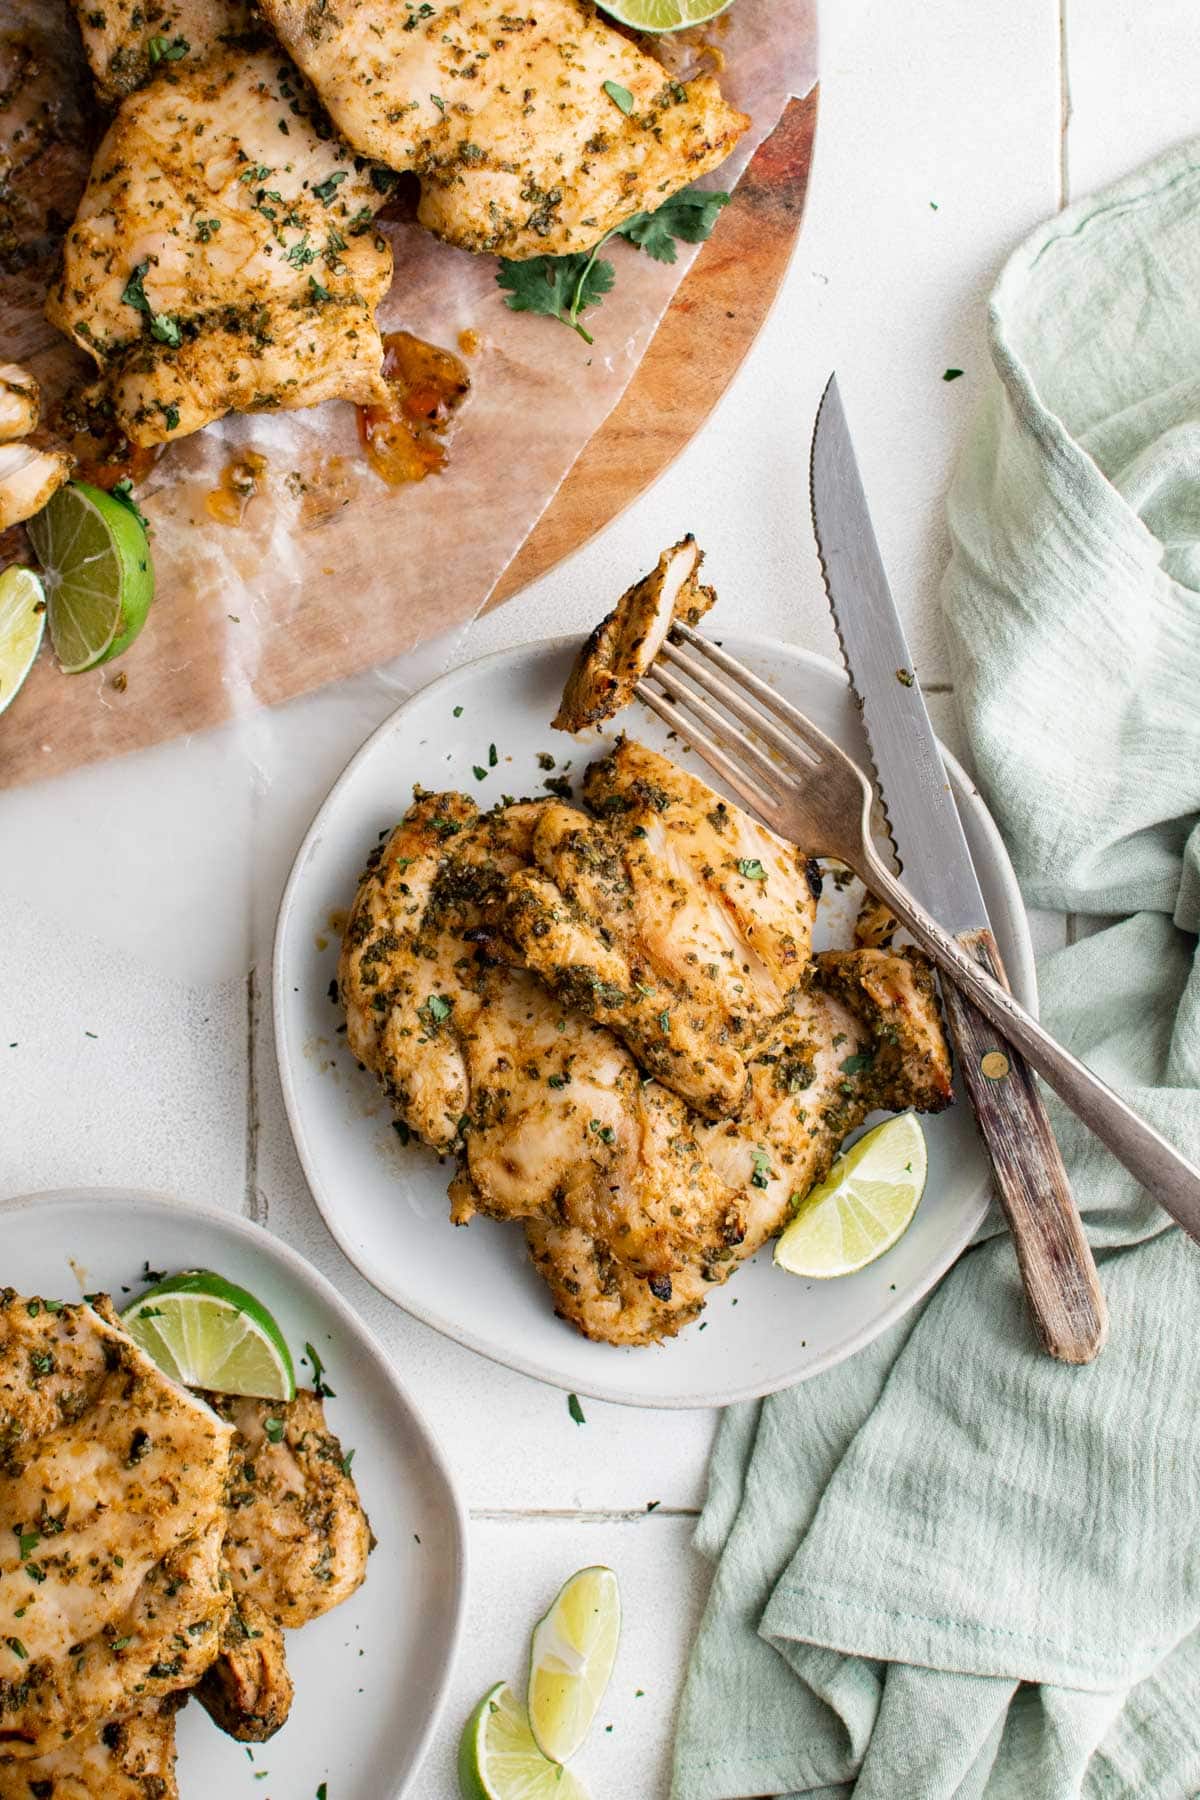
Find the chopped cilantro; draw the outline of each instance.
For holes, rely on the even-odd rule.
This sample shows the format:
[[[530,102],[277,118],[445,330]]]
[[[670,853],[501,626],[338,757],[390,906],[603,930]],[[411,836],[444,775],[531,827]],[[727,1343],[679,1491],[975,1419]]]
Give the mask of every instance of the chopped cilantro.
[[[330,301],[332,297],[329,291],[310,275],[308,279],[310,292],[314,301],[318,303],[322,303]]]
[[[113,498],[128,508],[140,522],[144,529],[149,529],[149,522],[145,515],[141,512],[133,498],[133,485],[130,476],[125,476],[116,482],[110,491]]]
[[[473,774],[477,780],[483,780],[487,778],[488,771],[478,765],[473,765]]]
[[[356,1452],[354,1448],[352,1448],[344,1454],[341,1465],[342,1471],[346,1477],[350,1477],[351,1469]]]
[[[421,1014],[427,1016],[433,1023],[441,1023],[449,1016],[453,1009],[453,1001],[442,995],[431,993],[422,1006],[418,1009]]]
[[[852,1055],[844,1060],[840,1065],[841,1072],[848,1074],[856,1074],[864,1072],[873,1066],[874,1056],[872,1052],[861,1052]]]
[[[335,196],[337,186],[348,178],[348,171],[337,170],[333,172],[323,181],[313,186],[312,194],[327,207]]]
[[[156,340],[172,348],[178,348],[182,340],[182,332],[177,320],[171,315],[163,313],[152,314],[150,322],[151,336]]]
[[[766,881],[766,872],[761,861],[756,859],[739,859],[737,863],[738,872],[746,879],[757,881]]]
[[[944,382],[951,382],[963,376],[964,372],[962,369],[950,367],[945,370],[942,378]]]
[[[23,1660],[27,1659],[27,1651],[19,1638],[12,1636],[7,1636],[5,1642],[14,1655]]]
[[[336,1397],[335,1393],[324,1379],[326,1371],[321,1358],[311,1343],[305,1342],[305,1353],[312,1366],[313,1376],[313,1391],[318,1398]]]
[[[149,260],[144,260],[135,266],[128,278],[121,295],[122,302],[149,316],[151,309],[144,291],[144,279],[149,267]]]
[[[41,1540],[41,1535],[38,1531],[23,1532],[18,1528],[14,1526],[14,1532],[18,1539],[20,1560],[23,1562],[27,1561],[32,1551]]]
[[[163,61],[174,62],[182,59],[189,52],[190,43],[180,35],[171,40],[161,35],[155,35],[148,40],[147,47],[151,64],[156,65]]]
[[[159,409],[163,414],[167,430],[172,431],[178,427],[180,420],[179,408],[173,404],[165,404],[158,402]]]
[[[634,98],[629,90],[617,82],[611,80],[607,80],[602,84],[603,90],[624,115],[628,116],[633,112]]]
[[[498,765],[498,755],[496,745],[493,743],[489,745],[488,758],[488,763],[489,767],[494,768]]]
[[[573,1392],[568,1395],[568,1410],[571,1418],[578,1426],[586,1423],[585,1417],[578,1396]]]
[[[429,97],[432,103],[438,108],[439,112],[444,114],[445,110],[445,102],[440,96],[431,93]]]
[[[752,1159],[753,1167],[751,1177],[751,1186],[760,1189],[765,1189],[773,1174],[770,1164],[770,1157],[768,1152],[760,1146],[752,1152]]]
[[[269,1442],[276,1445],[283,1440],[285,1429],[284,1420],[273,1417],[267,1417],[264,1421],[264,1432]]]

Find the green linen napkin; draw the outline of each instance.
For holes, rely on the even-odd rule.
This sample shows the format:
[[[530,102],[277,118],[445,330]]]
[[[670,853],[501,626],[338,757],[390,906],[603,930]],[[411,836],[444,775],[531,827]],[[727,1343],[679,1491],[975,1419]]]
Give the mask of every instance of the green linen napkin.
[[[673,1800],[789,1794],[869,1800],[1184,1800],[1200,1787],[1200,1253],[1057,1103],[1053,1114],[1108,1295],[1112,1336],[1098,1362],[1080,1370],[1052,1363],[1034,1348],[1010,1244],[997,1216],[923,1307],[845,1365],[723,1421],[697,1544],[719,1561],[683,1696]],[[1197,1161],[1200,1154],[1200,573],[1200,139],[1046,224],[1012,257],[991,300],[989,337],[996,370],[948,502],[953,553],[944,588],[945,622],[975,764],[1031,905],[1104,917],[1102,928],[1041,964],[1042,1012],[1050,1027]]]

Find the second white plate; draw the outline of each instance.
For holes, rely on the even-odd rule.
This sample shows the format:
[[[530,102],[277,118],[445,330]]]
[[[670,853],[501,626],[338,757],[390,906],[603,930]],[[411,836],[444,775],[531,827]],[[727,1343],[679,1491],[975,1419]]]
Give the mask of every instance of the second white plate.
[[[300,1355],[310,1343],[324,1361],[335,1396],[327,1402],[327,1421],[354,1458],[353,1473],[377,1539],[365,1582],[347,1602],[285,1638],[296,1694],[290,1717],[275,1738],[250,1747],[222,1734],[194,1702],[180,1716],[178,1781],[183,1800],[309,1800],[323,1783],[330,1800],[398,1800],[417,1793],[416,1774],[440,1713],[462,1625],[466,1571],[466,1519],[435,1441],[378,1346],[325,1278],[268,1232],[235,1216],[124,1190],[96,1189],[32,1195],[0,1204],[1,1280],[26,1294],[72,1299],[92,1289],[109,1292],[119,1308],[146,1284],[146,1266],[167,1273],[194,1266],[213,1269],[248,1287],[274,1314],[292,1350],[299,1383],[311,1385],[312,1368]]]
[[[381,1291],[445,1334],[503,1363],[576,1392],[636,1405],[684,1407],[722,1405],[778,1390],[829,1366],[869,1341],[918,1300],[961,1252],[984,1215],[988,1169],[966,1101],[925,1123],[929,1149],[928,1187],[913,1224],[894,1250],[858,1275],[830,1283],[808,1283],[776,1271],[766,1250],[712,1296],[702,1320],[662,1347],[623,1350],[588,1342],[553,1315],[547,1291],[529,1263],[520,1229],[478,1217],[465,1231],[449,1225],[446,1189],[451,1170],[426,1151],[402,1145],[374,1077],[360,1070],[346,1049],[329,989],[336,972],[341,913],[350,906],[367,853],[410,804],[413,786],[463,789],[486,807],[502,797],[542,793],[548,776],[538,754],[549,753],[569,780],[606,746],[600,733],[586,746],[549,728],[578,639],[565,638],[489,656],[441,678],[405,704],[370,738],[337,782],[303,842],[283,896],[274,949],[274,1014],[280,1077],[298,1152],[318,1206],[344,1252]],[[1016,880],[993,822],[962,770],[947,756],[948,770],[992,921],[1015,991],[1028,1007],[1036,1004],[1032,953]],[[844,676],[825,661],[781,643],[722,634],[723,643],[868,767],[859,719]],[[678,758],[683,749],[645,709],[635,705],[617,721],[628,733]],[[697,757],[689,765],[712,779]]]

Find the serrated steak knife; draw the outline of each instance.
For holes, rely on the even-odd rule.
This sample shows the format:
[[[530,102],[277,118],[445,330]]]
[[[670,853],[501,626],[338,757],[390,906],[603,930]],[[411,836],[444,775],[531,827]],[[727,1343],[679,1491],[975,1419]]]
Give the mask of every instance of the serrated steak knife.
[[[876,777],[906,888],[994,978],[1008,986],[969,851],[878,548],[835,377],[831,377],[818,412],[812,448],[812,514],[828,597],[851,683],[859,701]],[[962,1076],[988,1150],[1037,1332],[1046,1351],[1064,1361],[1082,1364],[1096,1357],[1108,1332],[1105,1304],[1064,1165],[1032,1073],[1023,1059],[961,994],[943,979],[942,993]]]

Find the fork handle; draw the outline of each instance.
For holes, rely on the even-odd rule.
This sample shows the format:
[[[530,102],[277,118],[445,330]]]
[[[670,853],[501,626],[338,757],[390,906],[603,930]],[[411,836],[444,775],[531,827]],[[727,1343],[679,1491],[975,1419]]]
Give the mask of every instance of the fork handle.
[[[1094,1261],[1045,1106],[1028,1063],[1010,1045],[1002,1049],[997,1032],[958,988],[946,980],[942,997],[957,1052],[958,1065],[991,1160],[1001,1205],[1013,1239],[1029,1308],[1042,1348],[1054,1358],[1074,1365],[1093,1361],[1107,1338],[1107,1312]],[[959,934],[958,945],[999,983],[1009,988],[999,951],[989,929]]]
[[[855,870],[876,895],[886,902],[938,968],[959,987],[1008,1043],[1017,1049],[1072,1111],[1193,1239],[1200,1242],[1200,1171],[1092,1071],[1052,1038],[1002,985],[990,976],[919,904],[870,847]]]

